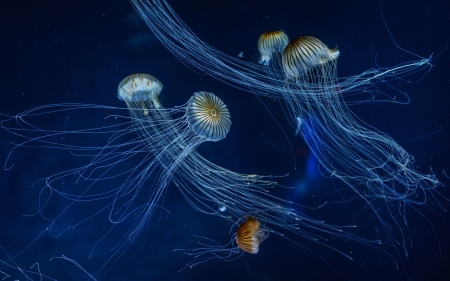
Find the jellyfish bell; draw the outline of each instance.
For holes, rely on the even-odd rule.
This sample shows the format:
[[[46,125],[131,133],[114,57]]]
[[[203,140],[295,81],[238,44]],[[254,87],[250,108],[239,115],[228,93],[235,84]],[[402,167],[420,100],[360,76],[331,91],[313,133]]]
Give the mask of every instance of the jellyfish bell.
[[[278,85],[283,88],[284,74],[282,68],[282,61],[281,59],[283,51],[288,44],[289,40],[288,36],[282,31],[269,31],[271,32],[266,32],[261,35],[258,41],[258,49],[260,53],[259,63],[263,65],[264,71],[270,79],[274,85]]]
[[[139,73],[140,74],[133,74],[128,76],[121,81],[118,87],[118,98],[124,101],[128,104],[133,103],[137,103],[148,100],[152,102],[153,105],[156,109],[161,107],[158,97],[163,87],[162,83],[157,79],[151,75]]]
[[[196,93],[189,99],[186,111],[187,120],[190,127],[197,135],[209,141],[218,141],[224,138],[229,132],[231,124],[230,114],[227,107],[220,98],[211,93],[202,91]]]
[[[322,167],[326,170],[328,175],[341,180],[366,202],[383,225],[384,231],[392,241],[399,240],[403,242],[408,239],[404,234],[409,232],[405,205],[422,205],[429,199],[436,199],[435,195],[428,196],[437,187],[442,185],[434,174],[423,174],[416,170],[413,157],[401,146],[389,136],[372,128],[360,120],[350,109],[343,98],[341,89],[342,83],[337,76],[337,59],[340,53],[337,49],[330,49],[318,39],[308,36],[304,36],[292,41],[284,50],[282,60],[286,81],[283,95],[289,120],[294,120],[299,116],[310,116],[308,125],[299,126],[292,124],[297,134],[301,135]],[[380,208],[387,208],[388,212],[379,212]],[[400,205],[394,207],[392,202],[396,202]],[[403,249],[407,255],[404,244],[400,244]],[[398,217],[404,218],[403,222],[398,221]],[[297,94],[298,90],[303,91],[301,95]],[[391,230],[393,224],[396,231]]]
[[[330,62],[332,62],[331,67],[335,66],[336,61],[340,54],[338,48],[333,49],[329,49],[323,42],[316,38],[311,36],[302,36],[290,42],[283,51],[282,60],[283,69],[287,79],[295,79],[300,77],[304,74],[309,72],[319,67],[330,67]]]
[[[266,229],[262,228],[259,221],[253,216],[248,216],[243,223],[239,226],[237,230],[235,239],[237,244],[239,248],[248,253],[253,254],[257,254],[259,251],[259,245],[268,237],[269,233]]]
[[[282,53],[285,48],[289,43],[289,39],[287,35],[281,31],[277,30],[263,33],[260,37],[258,41],[258,49],[260,53],[259,63],[268,66],[273,56],[277,53]]]

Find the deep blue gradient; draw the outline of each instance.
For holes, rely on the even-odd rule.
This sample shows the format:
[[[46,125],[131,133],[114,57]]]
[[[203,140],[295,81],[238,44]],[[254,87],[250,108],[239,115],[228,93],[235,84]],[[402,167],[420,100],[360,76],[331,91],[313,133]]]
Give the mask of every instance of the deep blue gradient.
[[[127,1],[4,1],[0,10],[0,49],[1,59],[0,118],[4,119],[36,106],[70,102],[126,107],[117,97],[117,86],[126,75],[143,72],[157,77],[165,86],[159,100],[166,108],[184,104],[195,91],[212,91],[228,105],[233,123],[230,133],[221,142],[201,144],[199,152],[212,162],[233,171],[249,174],[288,175],[279,181],[286,186],[296,186],[294,190],[276,190],[275,195],[309,206],[319,206],[326,201],[339,203],[329,204],[312,214],[316,219],[339,225],[358,224],[355,234],[375,241],[381,223],[361,200],[352,200],[352,192],[346,188],[338,181],[323,178],[311,153],[305,143],[288,124],[279,102],[244,92],[191,70],[173,57],[147,28]],[[230,262],[211,261],[179,274],[178,271],[193,258],[172,249],[197,247],[195,235],[209,237],[223,244],[229,241],[231,223],[195,211],[186,202],[174,184],[170,186],[162,204],[166,210],[157,211],[135,246],[125,254],[106,280],[408,280],[450,280],[450,226],[448,213],[435,206],[416,206],[407,210],[411,241],[407,248],[408,254],[389,246],[371,246],[349,241],[330,239],[329,245],[354,258],[350,260],[340,254],[310,241],[298,239],[301,247],[274,234],[264,241],[257,256],[246,254],[238,260]],[[337,44],[341,53],[338,64],[338,76],[343,77],[358,74],[376,65],[389,66],[416,59],[395,46],[383,22],[380,1],[215,0],[181,0],[169,2],[180,17],[204,41],[232,57],[244,52],[244,60],[257,63],[259,55],[256,45],[261,33],[281,28],[292,38],[303,35],[315,36],[331,47]],[[383,6],[386,23],[399,46],[423,57],[443,53],[432,61],[434,67],[422,79],[422,74],[411,77],[412,83],[394,84],[410,98],[409,104],[373,103],[350,107],[362,120],[391,136],[415,157],[418,171],[429,174],[431,169],[446,186],[437,190],[449,199],[450,180],[442,172],[450,173],[450,48],[444,49],[450,41],[450,4],[446,0],[423,1],[400,0]],[[43,230],[49,225],[36,214],[40,187],[32,184],[37,180],[81,164],[70,152],[39,148],[21,148],[14,151],[7,166],[14,165],[10,170],[0,169],[0,247],[0,261],[14,255],[15,269],[0,263],[0,280],[26,280],[17,268],[28,269],[38,262],[42,273],[57,280],[89,280],[88,275],[68,261],[49,259],[63,255],[76,261],[89,273],[94,273],[106,260],[117,241],[105,241],[90,255],[109,223],[106,215],[99,215],[56,238]],[[60,129],[81,121],[100,128],[105,116],[93,110],[90,116],[74,116],[43,120],[43,127]],[[0,163],[4,163],[17,138],[0,129]],[[406,95],[381,84],[379,88],[392,98],[406,103]],[[450,210],[449,201],[441,198],[443,208]],[[90,141],[79,139],[80,145]],[[40,280],[39,276],[31,276],[33,280]]]

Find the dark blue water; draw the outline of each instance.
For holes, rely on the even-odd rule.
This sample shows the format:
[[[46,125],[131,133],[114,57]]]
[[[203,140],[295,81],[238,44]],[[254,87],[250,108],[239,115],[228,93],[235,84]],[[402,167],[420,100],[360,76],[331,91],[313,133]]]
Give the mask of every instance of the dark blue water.
[[[71,152],[35,147],[14,149],[6,168],[0,173],[0,247],[0,279],[5,280],[52,280],[89,280],[89,274],[67,260],[49,258],[65,256],[74,260],[91,275],[104,266],[110,269],[103,280],[422,280],[450,280],[450,232],[448,200],[434,193],[442,204],[440,209],[435,199],[431,205],[407,207],[408,225],[407,256],[401,247],[366,244],[328,237],[331,249],[305,239],[297,239],[298,245],[273,234],[265,241],[257,255],[246,255],[232,262],[211,261],[184,272],[178,273],[193,258],[172,249],[197,247],[195,235],[210,237],[223,244],[229,241],[230,222],[196,212],[190,207],[174,185],[170,185],[163,202],[164,208],[157,211],[138,241],[115,264],[106,262],[113,248],[127,231],[126,223],[107,239],[100,239],[111,224],[102,212],[56,238],[44,229],[50,224],[37,214],[42,185],[33,183],[40,179],[83,164],[79,157],[74,157]],[[11,1],[3,3],[0,12],[1,94],[0,111],[2,120],[39,105],[63,103],[85,103],[119,107],[126,106],[116,97],[118,83],[129,74],[143,72],[157,77],[165,86],[160,99],[166,108],[183,104],[196,91],[204,90],[213,92],[222,98],[230,110],[233,122],[229,135],[223,141],[200,145],[199,152],[212,162],[233,171],[249,174],[288,175],[280,180],[283,185],[297,187],[292,191],[276,191],[276,195],[309,206],[318,206],[325,201],[342,201],[342,196],[333,191],[344,187],[339,181],[326,179],[319,174],[317,162],[302,139],[288,126],[279,103],[244,92],[191,70],[173,57],[148,29],[127,1]],[[417,58],[396,48],[383,22],[379,1],[262,1],[185,1],[170,1],[173,8],[191,29],[207,43],[233,57],[244,52],[243,59],[256,64],[259,55],[256,44],[260,34],[268,30],[281,29],[291,36],[310,35],[317,37],[330,46],[338,45],[341,53],[337,70],[340,77],[358,74],[374,66],[392,66]],[[445,0],[425,2],[405,1],[384,4],[383,9],[386,22],[397,45],[422,57],[443,53],[432,61],[434,68],[410,77],[412,83],[400,83],[391,88],[379,85],[388,95],[408,104],[374,103],[349,107],[364,121],[393,137],[416,159],[416,168],[423,173],[430,173],[430,168],[446,186],[436,190],[448,198],[450,180],[442,172],[450,173],[450,90],[450,51],[446,46],[450,41],[450,6]],[[329,204],[314,214],[316,219],[339,225],[358,225],[356,234],[369,240],[377,240],[380,222],[361,200],[353,200],[349,194],[345,203]],[[67,120],[68,114],[39,119],[41,127],[59,129],[67,127],[102,127],[105,123],[104,114],[94,110],[87,115],[73,115]],[[0,159],[3,164],[19,138],[1,129]],[[48,215],[56,215],[66,203],[53,203]],[[72,211],[66,219],[68,225],[80,222]],[[79,145],[88,145],[93,139],[79,138]],[[352,257],[352,261],[333,249],[337,249]],[[20,269],[44,274],[23,273]],[[97,213],[95,207],[85,213]]]

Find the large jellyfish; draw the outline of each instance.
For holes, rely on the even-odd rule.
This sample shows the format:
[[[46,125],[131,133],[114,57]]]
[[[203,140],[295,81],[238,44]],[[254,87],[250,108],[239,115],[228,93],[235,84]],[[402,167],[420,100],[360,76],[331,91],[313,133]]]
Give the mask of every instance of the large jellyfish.
[[[435,199],[434,188],[442,185],[434,174],[423,174],[417,171],[414,166],[414,158],[402,147],[389,136],[366,124],[353,114],[341,97],[337,72],[338,49],[330,49],[316,37],[304,36],[291,41],[285,48],[282,54],[282,68],[274,71],[283,71],[285,75],[285,87],[284,98],[288,119],[297,121],[297,133],[301,134],[328,175],[342,180],[367,202],[383,222],[389,218],[394,220],[396,225],[407,225],[405,210],[407,204],[421,205],[431,200]],[[390,213],[381,214],[377,211],[381,209],[390,208],[393,201],[398,201],[399,215]],[[300,88],[305,94],[300,97],[294,92]],[[401,243],[407,241],[400,227]],[[387,232],[392,232],[392,226],[383,224]],[[274,52],[271,56],[280,56],[281,52]],[[293,93],[289,93],[289,89],[294,89]],[[261,57],[266,55],[261,51]]]
[[[436,177],[432,170],[426,174],[416,170],[414,157],[390,137],[360,120],[348,107],[345,97],[367,92],[369,88],[378,83],[385,83],[404,80],[407,76],[431,67],[430,58],[422,58],[388,68],[371,69],[361,74],[340,79],[337,75],[337,60],[340,54],[339,48],[330,49],[318,39],[310,36],[299,37],[288,44],[288,37],[283,32],[275,31],[264,33],[258,43],[261,67],[222,53],[199,39],[183,22],[165,0],[131,0],[136,10],[151,30],[172,53],[183,62],[203,72],[238,88],[264,96],[282,100],[288,120],[296,132],[301,134],[320,163],[324,176],[338,179],[344,182],[366,201],[380,219],[384,229],[403,249],[408,239],[406,205],[420,205],[434,201],[441,195],[435,188],[443,185]],[[371,102],[366,99],[356,100],[352,103]],[[392,223],[397,230],[392,231]]]

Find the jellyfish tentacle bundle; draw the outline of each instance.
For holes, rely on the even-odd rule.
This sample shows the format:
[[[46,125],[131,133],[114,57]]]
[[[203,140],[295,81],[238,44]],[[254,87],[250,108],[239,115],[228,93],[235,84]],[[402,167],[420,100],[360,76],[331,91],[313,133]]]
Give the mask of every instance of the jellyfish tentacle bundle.
[[[42,106],[25,112],[2,122],[2,128],[23,139],[13,150],[23,147],[35,147],[70,151],[72,157],[83,158],[86,164],[57,172],[35,183],[43,188],[39,195],[39,202],[46,202],[39,205],[37,213],[51,225],[44,230],[57,238],[98,216],[107,215],[108,219],[99,222],[106,230],[91,250],[91,257],[104,240],[118,239],[110,256],[95,275],[101,279],[110,274],[111,266],[139,239],[143,229],[150,226],[150,220],[156,209],[165,210],[162,199],[171,181],[176,186],[188,203],[197,211],[223,218],[233,223],[251,213],[259,217],[258,222],[264,225],[263,232],[254,232],[260,243],[269,231],[289,239],[300,246],[302,240],[312,241],[350,258],[334,246],[328,245],[329,237],[339,237],[369,244],[379,244],[378,240],[368,240],[349,233],[354,225],[337,225],[329,224],[298,211],[303,206],[273,195],[269,190],[282,187],[272,180],[277,177],[244,174],[235,172],[219,166],[207,160],[196,151],[196,147],[206,141],[218,141],[226,137],[231,127],[230,114],[224,102],[212,93],[203,91],[194,93],[185,105],[172,108],[164,108],[158,98],[163,87],[162,83],[153,76],[145,74],[134,74],[123,79],[118,88],[118,97],[128,105],[126,109],[95,105],[65,104]],[[107,112],[103,125],[95,128],[78,121],[76,129],[71,123],[60,130],[41,128],[39,118],[53,118],[54,114],[67,114],[86,117]],[[88,145],[79,144],[79,137],[83,137]],[[127,109],[129,116],[116,113]],[[76,217],[75,222],[64,219],[71,216]],[[117,239],[117,232],[122,233],[125,226],[125,232]],[[249,218],[249,224],[255,223]]]
[[[132,5],[150,29],[166,48],[181,61],[209,75],[245,91],[274,99],[281,98],[285,90],[283,85],[284,77],[279,76],[275,81],[265,73],[267,60],[271,61],[270,52],[266,52],[264,58],[259,59],[263,61],[263,65],[254,64],[225,54],[204,42],[197,36],[193,32],[174,11],[166,0],[130,0]],[[355,96],[360,94],[365,99],[361,102],[371,102],[365,98],[367,93],[374,84],[388,80],[401,79],[406,76],[421,70],[425,70],[431,67],[430,58],[426,57],[384,69],[372,68],[360,74],[339,79],[340,94],[344,96],[348,95]],[[272,44],[277,44],[281,41],[285,41],[285,36],[280,33],[276,32],[271,36],[267,36],[266,40],[274,40]],[[294,92],[301,99],[307,99],[309,94],[300,89],[289,89],[288,92]],[[262,41],[258,46],[263,46],[262,50],[269,50]]]
[[[287,37],[282,31],[273,31],[263,34],[258,43],[263,67],[230,57],[211,47],[193,34],[164,0],[149,1],[145,0],[132,0],[131,2],[144,21],[166,47],[181,60],[220,80],[227,81],[239,88],[274,98],[281,98],[285,101],[288,120],[296,131],[301,128],[296,125],[297,117],[305,120],[310,115],[312,120],[317,117],[319,123],[311,122],[310,126],[303,126],[314,137],[311,141],[304,135],[314,153],[324,165],[329,174],[352,184],[369,185],[368,191],[371,196],[385,196],[389,200],[407,201],[415,196],[416,192],[426,192],[442,185],[434,175],[417,172],[413,167],[412,157],[391,138],[362,124],[345,103],[343,97],[347,94],[355,94],[361,85],[369,85],[385,79],[393,79],[430,67],[429,57],[382,70],[369,70],[360,75],[339,79],[337,75],[337,59],[340,53],[338,49],[330,49],[318,39],[310,36],[299,37],[289,43],[281,54],[280,49],[287,42]],[[272,67],[273,71],[268,73],[268,67],[281,55],[282,69],[275,62]],[[331,167],[328,163],[332,160],[336,164]],[[315,132],[316,125],[323,132]],[[318,134],[323,134],[322,139],[318,138]],[[404,186],[397,188],[391,188],[398,185]],[[411,199],[410,203],[419,202]],[[352,167],[347,171],[349,163]]]

